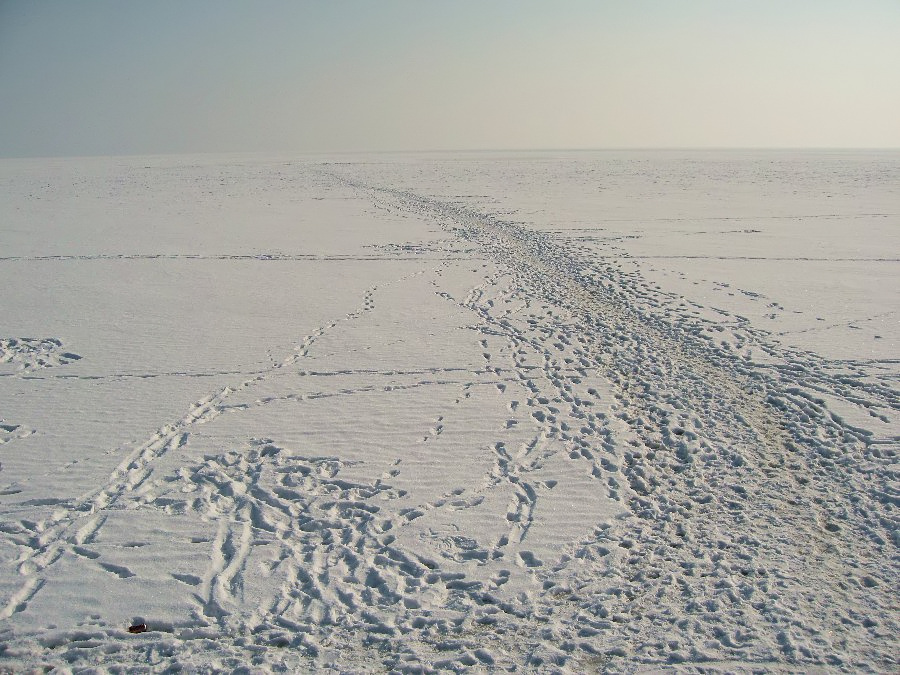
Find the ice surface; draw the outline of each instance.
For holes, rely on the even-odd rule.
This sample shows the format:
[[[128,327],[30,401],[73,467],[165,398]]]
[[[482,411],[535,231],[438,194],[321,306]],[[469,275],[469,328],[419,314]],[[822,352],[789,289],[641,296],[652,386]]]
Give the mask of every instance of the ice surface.
[[[2,161],[0,171],[0,667],[336,670],[518,669],[546,671],[898,669],[898,506],[900,243],[900,153],[702,151],[305,157],[175,157]]]

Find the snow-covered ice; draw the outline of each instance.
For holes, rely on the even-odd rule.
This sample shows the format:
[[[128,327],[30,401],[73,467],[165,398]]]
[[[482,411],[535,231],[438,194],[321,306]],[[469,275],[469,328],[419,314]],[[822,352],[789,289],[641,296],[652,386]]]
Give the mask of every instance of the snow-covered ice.
[[[588,671],[896,671],[900,666],[898,442],[900,438],[900,152],[636,152],[389,155],[282,158],[227,156],[3,160],[0,169],[0,668],[147,668],[375,671],[483,670]]]

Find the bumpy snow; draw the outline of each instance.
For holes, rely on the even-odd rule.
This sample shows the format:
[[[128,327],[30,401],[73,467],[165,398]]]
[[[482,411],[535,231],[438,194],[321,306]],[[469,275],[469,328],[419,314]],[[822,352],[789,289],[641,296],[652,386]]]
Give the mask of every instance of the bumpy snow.
[[[898,505],[900,245],[900,153],[609,152],[280,158],[202,157],[2,161],[0,177],[0,667],[335,671],[523,670],[531,672],[898,670]]]

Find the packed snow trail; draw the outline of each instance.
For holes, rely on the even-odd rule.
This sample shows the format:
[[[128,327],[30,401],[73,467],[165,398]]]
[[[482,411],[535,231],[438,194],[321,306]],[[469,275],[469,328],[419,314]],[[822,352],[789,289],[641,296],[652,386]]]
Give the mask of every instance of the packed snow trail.
[[[492,335],[508,339],[511,352],[524,344],[541,354],[544,381],[531,391],[548,436],[563,440],[571,457],[591,461],[591,474],[608,482],[612,496],[628,504],[628,517],[597,530],[597,542],[584,542],[570,563],[546,575],[549,586],[578,597],[577,608],[554,602],[547,609],[562,625],[553,642],[572,645],[597,630],[624,655],[668,661],[725,661],[813,663],[856,668],[893,668],[896,642],[896,550],[900,542],[900,522],[896,517],[895,438],[877,439],[871,431],[849,425],[827,408],[818,393],[845,398],[870,410],[898,410],[897,389],[827,372],[830,364],[812,355],[781,350],[760,331],[736,331],[739,350],[720,340],[717,326],[685,315],[672,301],[638,278],[575,256],[545,234],[463,207],[392,189],[376,189],[374,194],[403,210],[437,220],[508,269],[509,284],[528,303],[542,307],[522,324],[488,306],[475,307]],[[566,433],[585,419],[578,384],[590,372],[598,372],[614,385],[615,402],[601,424]],[[561,654],[531,658],[561,663],[567,659]],[[754,351],[766,354],[766,364],[754,361]],[[614,443],[592,443],[595,434]],[[519,372],[530,386],[536,381]]]

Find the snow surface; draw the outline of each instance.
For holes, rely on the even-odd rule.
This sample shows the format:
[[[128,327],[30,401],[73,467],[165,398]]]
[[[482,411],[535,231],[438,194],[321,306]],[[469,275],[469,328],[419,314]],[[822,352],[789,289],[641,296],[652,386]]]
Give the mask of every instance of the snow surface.
[[[898,506],[900,243],[900,152],[678,152],[674,151],[305,157],[165,157],[1,161],[0,179],[0,669],[61,668],[326,670],[745,671],[897,671],[898,665]]]

